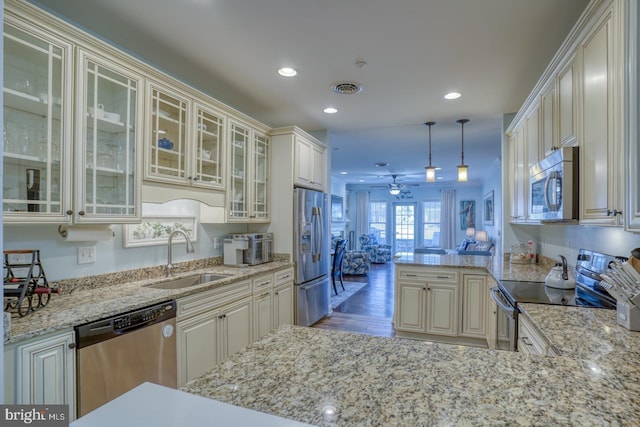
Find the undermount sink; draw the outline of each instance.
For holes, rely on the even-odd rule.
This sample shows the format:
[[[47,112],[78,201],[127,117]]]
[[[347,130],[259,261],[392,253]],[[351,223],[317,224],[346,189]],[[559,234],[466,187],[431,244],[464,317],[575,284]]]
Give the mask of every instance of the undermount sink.
[[[197,275],[179,278],[176,278],[171,280],[155,283],[150,284],[145,286],[146,287],[157,289],[180,289],[189,287],[222,279],[230,277],[226,275],[206,274],[200,274],[202,275]]]

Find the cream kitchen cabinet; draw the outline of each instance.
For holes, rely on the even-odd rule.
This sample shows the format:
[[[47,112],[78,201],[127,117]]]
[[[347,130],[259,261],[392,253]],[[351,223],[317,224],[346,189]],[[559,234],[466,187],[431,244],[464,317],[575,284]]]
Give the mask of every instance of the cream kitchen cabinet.
[[[76,145],[75,149],[76,167],[75,182],[76,186],[74,222],[97,222],[114,223],[139,222],[141,215],[141,172],[142,168],[141,143],[141,130],[143,78],[140,74],[111,58],[80,48],[77,61],[79,81],[77,91]]]
[[[458,315],[459,311],[458,290],[458,273],[452,270],[396,266],[396,298],[394,318],[394,327],[401,337],[403,332],[456,337],[458,333]]]
[[[510,216],[509,215],[510,222],[515,223],[525,222],[527,213],[526,208],[525,182],[528,184],[528,179],[525,181],[525,136],[523,126],[515,129],[511,135],[509,143],[509,176]]]
[[[153,81],[147,81],[147,106],[146,157],[145,180],[170,183],[180,185],[224,190],[223,171],[225,127],[226,119],[223,113],[203,102],[197,101],[185,93]]]
[[[623,95],[620,90],[622,69],[620,57],[621,53],[616,47],[622,45],[620,30],[620,12],[616,6],[618,2],[613,2],[591,29],[578,48],[577,60],[581,73],[581,125],[578,136],[581,145],[580,158],[580,224],[603,225],[620,225],[622,221],[622,183],[623,175],[620,168],[622,156],[622,123],[620,116],[623,109]]]
[[[556,354],[552,346],[548,341],[538,330],[534,323],[529,320],[526,315],[520,314],[518,317],[518,335],[517,350],[520,352],[531,355],[543,355],[554,356]]]
[[[4,164],[5,200],[3,206],[5,222],[30,223],[56,222],[61,223],[123,223],[140,221],[140,131],[142,75],[120,56],[86,36],[78,34],[54,19],[41,14],[32,15],[28,5],[9,3],[5,5],[5,76],[3,90],[5,94]]]
[[[557,102],[558,108],[557,131],[558,131],[559,144],[563,146],[574,146],[576,143],[576,131],[577,125],[576,121],[577,113],[577,92],[575,85],[577,81],[576,74],[575,59],[571,58],[565,66],[559,73],[557,77],[557,88],[558,98]],[[551,148],[559,148],[555,143]]]
[[[294,292],[293,269],[289,268],[274,273],[274,302],[273,309],[274,329],[282,325],[294,325]]]
[[[228,169],[229,183],[227,191],[227,222],[270,222],[270,187],[269,183],[271,162],[271,147],[269,138],[261,131],[252,127],[248,124],[234,119],[229,119],[229,144]]]
[[[274,302],[273,285],[274,281],[273,274],[265,274],[257,277],[253,279],[253,299],[254,339],[261,338],[272,330],[274,325],[273,312],[273,300]]]
[[[637,55],[631,55],[625,73],[625,92],[627,99],[625,105],[627,109],[624,116],[628,132],[626,140],[626,181],[625,230],[635,232],[640,232],[640,119],[640,109],[638,103],[634,101],[640,92],[639,75],[640,66]],[[638,28],[640,21],[638,14],[638,2],[630,2],[628,14],[631,25],[628,29],[630,52],[634,52],[634,48],[640,46],[640,32]]]
[[[76,393],[75,342],[75,334],[73,329],[48,336],[39,337],[20,344],[9,344],[4,347],[5,404],[59,404],[69,405],[69,414],[71,419],[75,419]]]
[[[252,280],[244,280],[239,282],[182,298],[177,301],[177,314],[176,325],[178,353],[178,385],[181,386],[227,358],[253,341],[253,325]]]
[[[555,81],[552,81],[543,92],[540,98],[540,157],[543,158],[558,147],[556,127],[557,120],[555,114],[557,110],[556,105],[556,90]]]
[[[4,38],[4,71],[3,94],[4,99],[3,156],[3,222],[69,222],[72,217],[66,213],[72,207],[71,184],[72,156],[73,72],[72,59],[74,46],[42,28],[21,20],[9,8],[5,13]]]
[[[324,147],[312,141],[301,136],[296,136],[295,149],[295,181],[298,185],[320,191],[323,191],[325,187],[326,151]]]
[[[488,328],[488,315],[487,311],[489,307],[487,279],[487,275],[462,274],[462,317],[460,335],[474,338],[485,339]]]

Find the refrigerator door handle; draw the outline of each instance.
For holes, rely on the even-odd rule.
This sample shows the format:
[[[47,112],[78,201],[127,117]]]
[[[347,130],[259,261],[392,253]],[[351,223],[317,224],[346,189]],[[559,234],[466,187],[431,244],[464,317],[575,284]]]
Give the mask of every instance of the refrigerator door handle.
[[[314,240],[313,245],[313,252],[312,257],[314,262],[318,262],[321,258],[322,242],[322,224],[321,209],[315,205],[312,209],[313,227],[313,236]]]

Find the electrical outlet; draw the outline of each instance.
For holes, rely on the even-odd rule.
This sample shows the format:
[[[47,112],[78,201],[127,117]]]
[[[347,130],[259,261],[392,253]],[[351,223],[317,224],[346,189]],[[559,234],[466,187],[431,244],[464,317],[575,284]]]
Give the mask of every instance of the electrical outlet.
[[[78,247],[78,264],[86,264],[95,263],[96,253],[96,246],[90,247]]]

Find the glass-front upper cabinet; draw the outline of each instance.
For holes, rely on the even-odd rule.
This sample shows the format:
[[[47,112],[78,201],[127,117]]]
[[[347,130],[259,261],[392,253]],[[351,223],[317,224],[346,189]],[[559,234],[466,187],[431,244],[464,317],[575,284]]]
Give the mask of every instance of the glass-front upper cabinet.
[[[229,146],[230,153],[229,157],[230,179],[229,187],[227,191],[228,209],[228,220],[249,220],[248,187],[247,175],[250,157],[249,155],[250,135],[250,129],[238,123],[230,121],[229,126],[230,131]]]
[[[187,170],[188,166],[187,127],[190,102],[187,98],[149,81],[147,88],[149,100],[148,109],[148,119],[150,123],[149,130],[150,140],[144,142],[148,153],[146,178],[158,181],[184,184],[188,182]]]
[[[23,24],[6,15],[4,29],[4,70],[3,93],[4,98],[3,151],[3,221],[28,223],[45,222],[69,222],[72,216],[67,213],[71,208],[71,187],[72,69],[71,58],[72,47],[49,34]]]
[[[223,170],[222,165],[224,157],[223,145],[224,125],[224,119],[222,115],[204,106],[195,105],[196,119],[196,133],[193,166],[188,174],[194,185],[201,186],[223,188]]]
[[[253,161],[253,193],[252,197],[253,205],[253,211],[250,216],[254,220],[269,220],[269,187],[268,182],[270,174],[269,167],[270,162],[269,159],[269,139],[265,136],[254,132]]]
[[[80,50],[78,57],[80,82],[78,88],[78,119],[76,155],[77,159],[76,206],[75,222],[108,222],[115,223],[134,222],[140,218],[141,161],[140,140],[141,142],[140,123],[142,107],[142,77],[114,62]]]

